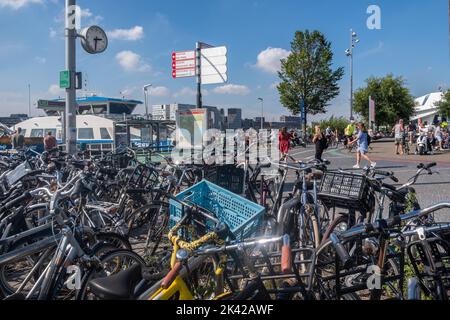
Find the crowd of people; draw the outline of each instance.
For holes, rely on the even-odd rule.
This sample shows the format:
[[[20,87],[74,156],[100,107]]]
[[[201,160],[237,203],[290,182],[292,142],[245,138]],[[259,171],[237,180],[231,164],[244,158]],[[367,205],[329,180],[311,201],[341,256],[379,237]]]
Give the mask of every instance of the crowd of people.
[[[398,155],[404,155],[406,147],[410,147],[416,144],[415,154],[434,154],[435,152],[439,152],[450,149],[450,132],[448,123],[446,119],[439,120],[437,118],[431,126],[426,122],[421,122],[417,125],[411,121],[407,126],[403,120],[399,120],[393,129],[393,133],[395,137],[395,143],[396,147],[395,152]],[[418,147],[422,145],[424,146],[424,151]]]
[[[314,145],[315,147],[315,159],[321,161],[324,153],[332,144],[339,145],[341,142],[351,152],[356,149],[356,162],[355,169],[359,169],[363,160],[367,161],[371,167],[376,167],[377,163],[371,160],[369,156],[371,141],[389,137],[389,132],[379,133],[367,128],[364,123],[357,123],[352,120],[345,129],[344,132],[328,127],[324,130],[318,125],[314,127],[313,134],[306,137],[304,141]],[[395,153],[399,156],[411,151],[417,154],[433,154],[441,151],[450,149],[450,129],[447,120],[444,118],[440,120],[435,120],[431,126],[426,122],[419,122],[417,126],[413,121],[406,125],[403,120],[399,120],[391,131],[395,140]],[[282,155],[282,159],[286,159],[290,149],[294,146],[299,145],[302,140],[295,130],[289,131],[284,127],[280,133],[280,150]],[[425,144],[425,148],[422,152],[421,146]],[[412,148],[415,144],[416,148]]]

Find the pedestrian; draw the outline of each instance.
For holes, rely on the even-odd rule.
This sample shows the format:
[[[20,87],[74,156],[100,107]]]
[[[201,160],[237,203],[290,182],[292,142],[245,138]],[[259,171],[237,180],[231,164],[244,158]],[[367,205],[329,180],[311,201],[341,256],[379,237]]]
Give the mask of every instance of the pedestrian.
[[[283,127],[279,134],[279,145],[281,156],[281,161],[285,160],[287,157],[289,152],[290,146],[291,136],[288,132],[286,127]]]
[[[358,145],[357,156],[357,164],[352,168],[356,169],[360,169],[361,161],[363,159],[369,162],[372,168],[376,167],[377,163],[372,161],[368,156],[369,150],[369,135],[364,123],[360,123],[358,126],[359,130],[359,132],[356,138],[356,139],[351,142],[351,145],[356,144]]]
[[[441,127],[441,124],[438,124],[435,129],[434,135],[435,137],[437,146],[436,147],[438,151],[442,151],[443,147],[444,138],[443,135]]]
[[[345,140],[345,146],[348,146],[351,141],[353,141],[353,137],[356,131],[355,121],[353,120],[351,120],[350,124],[346,127],[345,132],[346,139]],[[350,152],[353,149],[349,148]]]
[[[416,133],[417,129],[416,125],[411,121],[409,123],[408,130],[409,140],[409,144],[412,146],[414,143]]]
[[[55,150],[53,149],[57,148],[57,141],[52,132],[50,130],[47,135],[44,139],[44,143],[45,151],[49,152]]]
[[[315,155],[315,159],[321,162],[323,162],[322,157],[324,152],[327,147],[328,141],[326,137],[322,132],[320,126],[316,126],[315,129],[315,134],[313,138],[313,142],[315,145],[315,149],[316,151]]]
[[[25,144],[25,138],[23,134],[22,133],[22,128],[18,127],[17,132],[13,135],[11,140],[12,144],[12,148],[15,150],[19,150],[24,148]]]
[[[403,120],[399,120],[395,126],[392,132],[395,134],[395,138],[396,154],[399,155],[403,155],[404,153],[403,145],[404,133],[404,124]]]

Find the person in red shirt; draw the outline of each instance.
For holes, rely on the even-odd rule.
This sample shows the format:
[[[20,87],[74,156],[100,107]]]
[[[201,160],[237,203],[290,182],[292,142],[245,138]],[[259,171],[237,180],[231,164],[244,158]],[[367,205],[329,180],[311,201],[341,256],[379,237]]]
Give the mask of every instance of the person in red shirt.
[[[290,146],[291,136],[288,132],[286,127],[282,129],[279,134],[279,146],[281,154],[281,160],[285,160],[287,157],[289,152]]]
[[[57,146],[57,142],[56,138],[52,135],[52,132],[48,132],[47,136],[44,139],[44,146],[46,151],[50,151],[56,148]]]

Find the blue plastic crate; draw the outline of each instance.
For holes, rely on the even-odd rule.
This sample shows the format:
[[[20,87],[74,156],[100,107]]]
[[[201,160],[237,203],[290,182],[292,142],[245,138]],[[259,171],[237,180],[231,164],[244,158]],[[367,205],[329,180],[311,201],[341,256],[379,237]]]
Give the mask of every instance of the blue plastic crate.
[[[265,213],[265,208],[218,186],[205,180],[204,180],[176,196],[177,199],[190,203],[195,204],[215,214],[218,220],[228,225],[232,233],[240,240],[255,236],[259,230]],[[172,199],[170,202],[170,223],[173,227],[177,222],[181,220],[183,212],[182,205]]]

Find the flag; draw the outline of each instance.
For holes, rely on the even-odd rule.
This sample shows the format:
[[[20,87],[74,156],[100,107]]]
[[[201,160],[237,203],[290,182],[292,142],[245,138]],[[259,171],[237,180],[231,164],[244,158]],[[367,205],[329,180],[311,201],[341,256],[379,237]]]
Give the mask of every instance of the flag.
[[[369,126],[370,126],[374,123],[376,123],[376,104],[374,98],[373,100],[371,96],[369,98]]]

